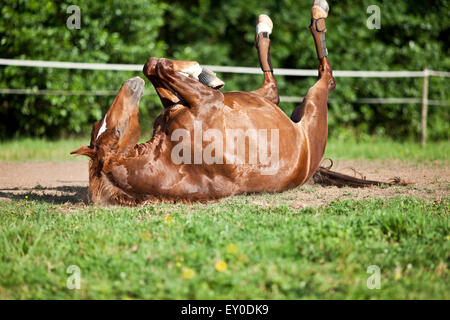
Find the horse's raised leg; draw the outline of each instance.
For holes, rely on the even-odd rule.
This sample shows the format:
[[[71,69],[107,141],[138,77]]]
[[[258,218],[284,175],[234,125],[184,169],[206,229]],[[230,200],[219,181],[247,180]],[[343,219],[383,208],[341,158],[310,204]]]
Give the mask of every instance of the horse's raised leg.
[[[143,72],[152,84],[154,87],[164,107],[167,108],[173,105],[181,102],[181,100],[173,90],[163,81],[157,76],[155,71],[156,65],[159,59],[151,57],[148,61],[144,67]]]
[[[164,108],[167,108],[172,106],[175,104],[180,103],[180,99],[165,83],[155,76],[151,76],[147,78],[149,79],[149,80],[153,85],[162,103]]]
[[[311,12],[312,17],[311,21],[310,30],[314,38],[317,55],[320,62],[319,69],[319,75],[318,80],[314,86],[309,90],[301,105],[297,106],[292,113],[291,118],[294,122],[299,122],[305,114],[308,105],[323,105],[327,108],[327,99],[328,95],[335,87],[335,81],[332,73],[332,69],[328,60],[328,54],[325,43],[325,34],[326,30],[325,23],[325,19],[328,15],[329,7],[325,0],[315,0]]]
[[[324,19],[328,13],[328,5],[325,0],[316,0],[313,5],[312,14],[311,32],[315,41],[317,54],[320,61],[319,70],[319,76],[317,82],[308,91],[301,105],[296,108],[291,115],[291,119],[298,124],[304,138],[304,147],[308,154],[308,173],[305,178],[311,177],[318,168],[323,156],[326,146],[328,130],[328,109],[327,102],[329,93],[335,88],[335,82],[332,73],[332,69],[326,56],[327,52],[324,43],[325,39],[324,35],[325,29],[325,24]]]
[[[258,89],[252,92],[262,96],[277,105],[278,105],[279,101],[278,88],[273,74],[273,70],[270,57],[270,40],[269,36],[271,33],[273,28],[273,24],[270,18],[266,15],[260,15],[257,22],[256,32],[255,39],[255,45],[258,52],[258,56],[261,68],[264,73],[264,81],[262,86]]]
[[[328,15],[329,8],[328,3],[324,0],[314,0],[313,6],[311,10],[311,14],[312,18],[311,21],[310,30],[314,38],[317,55],[320,60],[328,56],[326,45],[325,36],[326,31],[325,19]]]
[[[167,90],[172,91],[172,95],[166,92],[165,98],[170,97],[172,103],[176,103],[174,96],[181,100],[195,115],[199,115],[204,111],[210,112],[212,108],[218,106],[223,99],[223,94],[219,91],[208,86],[199,81],[204,74],[204,70],[196,61],[176,61],[163,58],[159,59],[151,58],[144,67],[144,73],[150,81],[154,81],[164,85]],[[208,76],[205,82],[212,86],[216,85],[220,86],[221,80]]]

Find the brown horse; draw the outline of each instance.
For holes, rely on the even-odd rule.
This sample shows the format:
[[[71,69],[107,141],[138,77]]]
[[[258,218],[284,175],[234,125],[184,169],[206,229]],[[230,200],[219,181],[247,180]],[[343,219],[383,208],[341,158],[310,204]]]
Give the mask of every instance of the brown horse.
[[[325,19],[328,14],[328,5],[325,0],[315,0],[312,10],[311,31],[320,63],[318,80],[309,90],[302,104],[293,111],[290,119],[278,108],[279,97],[270,59],[270,34],[272,30],[272,21],[265,15],[259,16],[255,41],[261,66],[264,73],[264,83],[259,89],[251,92],[231,92],[223,93],[218,90],[224,85],[214,74],[203,68],[196,62],[152,58],[145,64],[143,72],[155,87],[165,109],[155,121],[153,137],[147,143],[137,144],[140,137],[139,116],[139,102],[143,92],[144,80],[138,77],[129,80],[124,83],[104,118],[93,125],[90,145],[81,147],[71,153],[85,155],[91,158],[89,170],[89,194],[94,203],[135,205],[161,200],[175,201],[179,200],[190,201],[214,199],[235,194],[282,191],[305,183],[317,170],[324,154],[327,138],[327,95],[336,87],[325,46]]]

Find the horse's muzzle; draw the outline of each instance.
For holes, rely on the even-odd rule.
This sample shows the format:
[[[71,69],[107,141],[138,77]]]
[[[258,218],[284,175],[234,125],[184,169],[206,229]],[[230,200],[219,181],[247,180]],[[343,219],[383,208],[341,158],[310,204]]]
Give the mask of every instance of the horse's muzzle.
[[[138,100],[142,97],[144,89],[145,83],[145,82],[142,78],[138,77],[134,77],[134,78],[128,80],[126,83],[127,88],[130,90],[131,95]]]

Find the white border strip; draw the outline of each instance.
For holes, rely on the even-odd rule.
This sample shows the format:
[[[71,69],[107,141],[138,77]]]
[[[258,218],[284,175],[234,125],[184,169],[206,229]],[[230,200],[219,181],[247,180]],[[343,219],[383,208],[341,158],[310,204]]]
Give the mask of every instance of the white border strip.
[[[58,68],[69,69],[98,70],[123,71],[142,71],[144,65],[126,64],[85,63],[51,61],[31,60],[0,59],[0,65],[31,67]],[[431,76],[450,77],[450,72],[428,70],[422,71],[354,71],[339,70],[333,71],[333,75],[337,77],[367,77],[390,78],[406,78]],[[262,74],[261,68],[245,67],[208,66],[213,72],[230,73],[253,74]],[[317,76],[317,70],[303,69],[274,69],[274,74],[288,76]]]

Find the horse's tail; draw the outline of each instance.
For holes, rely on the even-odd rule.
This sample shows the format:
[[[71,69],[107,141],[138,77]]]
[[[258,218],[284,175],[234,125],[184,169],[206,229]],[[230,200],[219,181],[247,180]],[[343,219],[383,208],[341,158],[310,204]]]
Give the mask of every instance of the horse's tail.
[[[324,186],[350,187],[357,188],[361,188],[373,186],[382,186],[386,185],[389,186],[398,185],[405,186],[411,184],[411,183],[401,179],[402,178],[396,177],[392,178],[389,182],[385,182],[365,179],[365,177],[359,178],[354,177],[330,170],[332,165],[328,168],[321,166],[319,168],[314,174],[313,177],[314,183]]]

